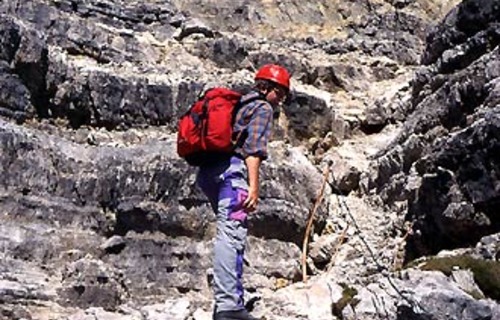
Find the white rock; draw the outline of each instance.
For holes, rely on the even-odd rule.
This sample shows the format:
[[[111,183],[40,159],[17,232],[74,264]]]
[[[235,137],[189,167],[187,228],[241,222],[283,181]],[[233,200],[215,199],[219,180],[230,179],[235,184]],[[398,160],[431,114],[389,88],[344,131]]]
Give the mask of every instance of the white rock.
[[[145,320],[161,320],[165,319],[174,320],[185,320],[189,316],[190,312],[190,301],[186,299],[180,299],[176,300],[168,300],[164,302],[166,303],[146,306],[141,309],[144,316]]]
[[[477,285],[474,280],[474,276],[472,272],[469,270],[453,270],[452,273],[451,277],[461,289],[470,294],[478,294],[482,296],[484,296],[484,295],[481,290]]]
[[[200,309],[198,309],[192,314],[193,320],[211,320],[212,318],[212,312],[210,312]]]
[[[313,280],[305,284],[299,283],[277,291],[273,293],[268,293],[263,297],[264,301],[276,301],[277,305],[283,306],[279,316],[283,316],[283,318],[279,318],[273,315],[272,319],[300,319],[323,320],[332,320],[332,314],[331,305],[341,299],[343,289],[335,283],[323,280]],[[269,315],[266,312],[266,317]],[[254,315],[259,317],[259,314]],[[270,294],[272,296],[266,296]]]

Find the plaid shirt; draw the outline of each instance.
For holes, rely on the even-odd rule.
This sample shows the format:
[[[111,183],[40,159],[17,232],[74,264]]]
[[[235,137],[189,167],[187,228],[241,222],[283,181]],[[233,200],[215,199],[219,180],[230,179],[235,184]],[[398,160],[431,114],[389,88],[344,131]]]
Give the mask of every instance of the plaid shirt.
[[[258,99],[243,105],[237,112],[233,129],[233,141],[235,141],[235,153],[243,158],[251,155],[260,157],[263,160],[268,159],[267,146],[271,132],[273,120],[273,108],[267,101]],[[252,92],[242,97],[241,101],[249,100],[253,94],[254,98],[257,93]]]

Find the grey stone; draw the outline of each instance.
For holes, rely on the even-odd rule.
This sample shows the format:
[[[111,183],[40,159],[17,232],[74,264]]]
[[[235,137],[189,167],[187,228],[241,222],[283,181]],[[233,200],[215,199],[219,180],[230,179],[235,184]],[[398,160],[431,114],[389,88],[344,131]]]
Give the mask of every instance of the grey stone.
[[[480,289],[477,285],[474,280],[474,276],[472,272],[468,270],[453,270],[451,276],[451,277],[458,285],[462,290],[477,298],[478,297],[484,298],[484,294],[482,293]]]
[[[174,35],[174,38],[180,41],[189,36],[196,34],[200,34],[210,38],[214,37],[214,33],[206,24],[201,21],[197,19],[189,19],[184,21],[181,27],[180,32],[176,35]]]
[[[423,6],[408,0],[334,2],[330,1],[242,2],[225,0],[214,2],[109,0],[0,1],[0,271],[0,315],[10,319],[29,319],[42,314],[54,319],[181,319],[210,317],[212,306],[210,290],[211,242],[215,233],[215,217],[194,181],[195,171],[175,155],[176,120],[209,82],[248,91],[255,69],[265,63],[281,63],[293,73],[291,104],[283,107],[269,158],[261,170],[262,184],[259,211],[251,215],[244,286],[263,299],[254,304],[256,314],[287,319],[332,319],[331,305],[341,297],[341,282],[357,288],[362,302],[346,306],[343,315],[360,319],[422,319],[455,316],[461,306],[467,319],[498,318],[498,303],[490,300],[474,301],[451,280],[428,274],[394,280],[409,299],[425,301],[428,314],[405,304],[381,278],[395,275],[379,269],[361,239],[361,235],[385,269],[392,268],[395,254],[407,249],[407,259],[449,247],[477,245],[464,251],[486,259],[499,259],[494,240],[483,237],[498,232],[495,214],[497,105],[499,101],[498,16],[492,1],[466,0],[440,23],[435,20],[453,3]],[[322,234],[327,216],[335,215],[336,233],[350,227],[335,263],[324,273],[311,267],[313,286],[290,285],[300,280],[300,249],[308,216],[323,179],[303,148],[290,147],[317,137],[317,163],[324,165],[332,148],[342,148],[343,139],[356,139],[406,121],[397,140],[376,155],[369,171],[337,160],[336,182],[325,190],[325,203],[318,208],[313,233]],[[324,244],[314,236],[311,251],[318,265],[329,263],[333,241]],[[416,223],[407,245],[404,240],[404,218]],[[347,203],[342,211],[329,195],[339,189]],[[419,64],[422,50],[424,66],[408,85],[408,72]],[[347,206],[361,228],[356,230],[345,210]],[[425,28],[433,22],[438,24],[426,40]],[[368,208],[365,200],[380,208]]]
[[[75,305],[84,308],[92,306],[97,306],[112,311],[116,309],[126,297],[127,293],[123,281],[122,274],[113,268],[98,260],[84,258],[76,261],[70,264],[63,270],[62,279],[62,285],[59,291],[59,304],[68,306]]]
[[[108,239],[106,242],[101,245],[101,249],[108,253],[118,253],[123,250],[126,245],[126,241],[121,237],[115,235]]]
[[[497,107],[486,107],[486,102],[497,100],[495,81],[499,76],[495,66],[498,56],[497,49],[488,45],[488,41],[498,42],[497,36],[486,39],[483,32],[496,34],[495,19],[490,2],[477,11],[473,9],[480,3],[472,1],[460,5],[454,10],[430,33],[423,61],[427,66],[417,73],[413,84],[412,105],[413,113],[408,116],[401,133],[394,143],[379,154],[371,165],[371,178],[363,180],[363,189],[373,189],[388,206],[404,200],[409,202],[408,219],[415,220],[415,229],[421,232],[410,237],[408,252],[410,259],[416,255],[431,254],[442,248],[475,244],[481,237],[498,231],[495,216],[491,213],[495,204],[495,178],[489,173],[498,171],[491,155],[492,150],[498,149],[498,142],[496,137],[498,112]],[[410,190],[404,188],[407,181],[405,176],[413,167],[421,178],[421,184]],[[464,21],[474,21],[482,26],[476,33],[463,28]]]
[[[418,310],[418,306],[413,308],[408,306],[408,302],[402,301],[398,306],[398,319],[412,318],[419,319],[439,319],[447,317],[453,319],[491,319],[492,315],[492,310],[484,300],[476,300],[459,290],[448,281],[445,276],[439,273],[435,273],[431,275],[427,273],[424,275],[417,272],[410,276],[410,281],[414,283],[413,292],[415,296],[412,299],[420,304],[420,310]],[[448,301],[447,304],[442,302]]]

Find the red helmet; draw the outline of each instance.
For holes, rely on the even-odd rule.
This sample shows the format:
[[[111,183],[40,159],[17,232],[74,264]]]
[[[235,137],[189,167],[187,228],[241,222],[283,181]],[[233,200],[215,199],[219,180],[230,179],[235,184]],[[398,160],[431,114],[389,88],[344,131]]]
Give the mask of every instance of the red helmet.
[[[274,82],[284,87],[289,90],[290,88],[290,76],[287,70],[283,67],[276,65],[272,64],[268,64],[261,67],[257,72],[255,78],[256,80],[260,79],[267,80]]]

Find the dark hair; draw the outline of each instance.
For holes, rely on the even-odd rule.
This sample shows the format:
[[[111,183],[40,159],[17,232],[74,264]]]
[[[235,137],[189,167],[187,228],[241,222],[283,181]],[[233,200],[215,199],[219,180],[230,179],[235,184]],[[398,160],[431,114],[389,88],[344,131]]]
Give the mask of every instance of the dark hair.
[[[268,80],[260,79],[258,79],[255,81],[254,88],[255,89],[260,92],[268,92],[272,90],[276,85],[272,82]]]
[[[262,92],[269,92],[275,88],[280,88],[284,90],[287,94],[288,96],[289,92],[288,88],[287,88],[269,80],[261,79],[257,79],[255,82],[254,87],[257,91]]]

